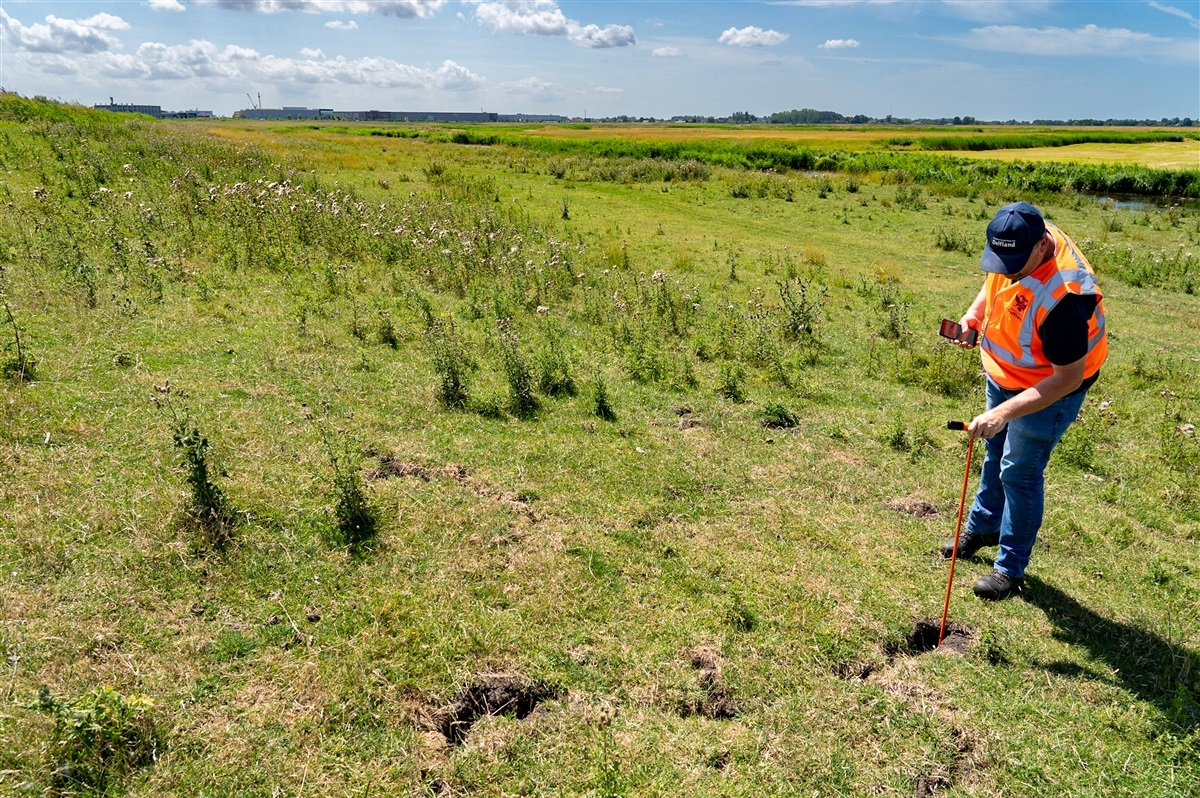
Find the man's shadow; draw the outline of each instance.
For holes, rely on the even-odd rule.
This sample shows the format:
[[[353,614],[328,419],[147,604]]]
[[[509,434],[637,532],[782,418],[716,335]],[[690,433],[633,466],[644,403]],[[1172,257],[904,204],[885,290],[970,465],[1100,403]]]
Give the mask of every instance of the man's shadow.
[[[1056,637],[1070,644],[1085,647],[1093,657],[1108,664],[1120,684],[1134,696],[1158,707],[1176,728],[1185,735],[1200,729],[1200,654],[1175,640],[1165,639],[1154,632],[1108,619],[1085,607],[1069,595],[1031,575],[1026,575],[1023,598],[1041,609],[1055,626]],[[1062,673],[1096,675],[1074,664],[1053,663],[1046,667]]]

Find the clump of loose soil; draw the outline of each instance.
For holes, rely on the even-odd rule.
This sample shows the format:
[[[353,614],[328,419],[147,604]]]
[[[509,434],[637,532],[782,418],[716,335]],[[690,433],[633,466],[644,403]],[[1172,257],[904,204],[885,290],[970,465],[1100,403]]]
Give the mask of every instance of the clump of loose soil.
[[[438,713],[437,726],[447,741],[454,745],[462,744],[475,721],[484,716],[493,715],[504,715],[520,719],[528,717],[541,701],[557,697],[559,690],[539,682],[532,682],[517,674],[493,673],[483,673],[477,675],[457,693],[453,696],[449,704]]]
[[[698,416],[694,415],[693,410],[689,407],[680,407],[675,409],[675,413],[679,417],[678,426],[678,430],[686,430],[704,427],[704,422]]]
[[[378,467],[367,473],[367,478],[371,480],[379,480],[394,477],[414,477],[428,482],[430,478],[430,473],[428,469],[416,463],[404,462],[396,459],[394,455],[388,454],[380,458]]]
[[[692,666],[699,671],[700,684],[704,694],[704,699],[691,702],[681,707],[681,714],[686,716],[696,714],[713,719],[727,720],[735,717],[740,713],[740,709],[729,688],[723,681],[721,673],[720,655],[715,651],[706,647],[699,647],[688,652]]]
[[[939,512],[935,504],[925,499],[913,496],[898,497],[888,500],[887,506],[894,510],[901,512],[921,520],[933,519],[939,517]]]
[[[917,655],[936,650],[944,650],[962,654],[966,653],[977,643],[977,629],[970,625],[948,621],[942,643],[938,646],[938,639],[941,627],[941,618],[928,618],[916,620],[912,633],[907,638],[906,652]]]

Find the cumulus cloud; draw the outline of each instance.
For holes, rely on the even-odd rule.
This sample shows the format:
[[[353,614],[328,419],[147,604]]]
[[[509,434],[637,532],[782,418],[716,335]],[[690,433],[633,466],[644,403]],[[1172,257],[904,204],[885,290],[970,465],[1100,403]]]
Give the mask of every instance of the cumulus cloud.
[[[850,48],[856,48],[860,46],[860,42],[854,39],[831,39],[818,46],[818,49],[829,49],[827,50]]]
[[[1121,28],[1102,28],[1092,23],[1074,30],[1052,27],[1039,29],[1016,26],[990,26],[973,29],[959,43],[976,49],[1016,54],[1042,56],[1135,56],[1150,55],[1183,56],[1189,53],[1194,58],[1195,43],[1158,37]]]
[[[435,70],[400,63],[388,58],[367,57],[352,59],[327,57],[319,50],[302,49],[302,58],[278,57],[236,45],[219,46],[204,40],[193,40],[185,44],[173,45],[151,42],[143,43],[133,56],[109,53],[98,54],[87,60],[75,58],[71,68],[98,72],[107,77],[162,81],[176,81],[193,79],[229,81],[242,85],[285,84],[303,84],[360,85],[384,89],[432,89],[461,92],[477,89],[485,83],[484,79],[467,68],[447,59]],[[49,70],[63,70],[68,66],[47,58],[43,67]]]
[[[572,22],[568,28],[568,40],[577,45],[592,48],[606,48],[621,47],[636,44],[636,38],[633,28],[629,26],[613,25],[608,25],[603,28],[593,24],[581,26]]]
[[[321,49],[303,48],[299,51],[302,56],[311,59],[319,59],[324,58],[324,54]]]
[[[165,11],[180,12],[185,11],[185,7],[177,0],[149,0],[150,9],[156,11]]]
[[[0,8],[0,36],[6,44],[19,50],[40,53],[96,53],[120,48],[120,41],[110,32],[128,30],[131,26],[121,18],[104,12],[82,20],[59,18],[53,15],[47,16],[45,24],[34,24],[26,26]]]
[[[731,27],[723,32],[719,38],[719,43],[731,46],[746,47],[771,46],[779,45],[788,39],[790,35],[771,30],[764,30],[755,26],[750,26],[740,29]]]
[[[566,90],[562,85],[544,80],[537,77],[530,77],[523,80],[501,84],[501,89],[508,94],[538,100],[560,100],[566,95]]]
[[[346,21],[341,21],[335,20],[324,23],[324,27],[328,29],[352,31],[358,29],[358,25],[356,21],[352,20]]]
[[[445,4],[445,0],[205,0],[206,4],[225,9],[269,13],[296,11],[308,13],[353,14],[375,13],[380,15],[407,18],[430,18]]]
[[[593,48],[611,48],[636,44],[636,36],[632,27],[612,24],[603,27],[593,24],[585,24],[567,18],[553,0],[510,0],[506,2],[497,2],[493,0],[467,0],[475,5],[475,18],[481,25],[494,33],[513,33],[525,35],[562,36],[578,46]]]
[[[684,56],[684,52],[678,48],[672,47],[662,47],[656,48],[652,51],[652,57],[665,58],[674,58]]]
[[[615,96],[623,93],[623,89],[611,87],[600,86],[596,86],[593,90],[595,93],[604,96]]]

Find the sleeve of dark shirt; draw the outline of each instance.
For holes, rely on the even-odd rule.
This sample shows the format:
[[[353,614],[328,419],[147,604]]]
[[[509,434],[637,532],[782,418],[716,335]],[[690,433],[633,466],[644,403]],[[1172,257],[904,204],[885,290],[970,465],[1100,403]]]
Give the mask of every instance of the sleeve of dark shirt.
[[[1039,329],[1043,353],[1050,363],[1060,366],[1068,365],[1084,357],[1088,350],[1089,323],[1097,304],[1095,295],[1084,295],[1066,294],[1047,315]]]

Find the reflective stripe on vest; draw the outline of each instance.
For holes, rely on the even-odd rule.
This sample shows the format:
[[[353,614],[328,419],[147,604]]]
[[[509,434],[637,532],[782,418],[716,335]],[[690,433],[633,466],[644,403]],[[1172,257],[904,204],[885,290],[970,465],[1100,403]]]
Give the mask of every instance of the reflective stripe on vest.
[[[1014,352],[989,337],[985,331],[981,346],[984,353],[984,366],[988,366],[988,356],[993,359],[998,370],[1005,372],[1002,363],[1035,374],[1003,373],[1009,382],[1034,383],[1053,369],[1053,365],[1034,354],[1035,335],[1038,327],[1048,314],[1067,293],[1099,296],[1100,292],[1093,273],[1071,240],[1053,225],[1047,225],[1059,247],[1074,260],[1076,268],[1064,267],[1057,251],[1054,259],[1056,270],[1046,277],[1045,282],[1030,275],[1020,280],[1019,285],[1029,293],[1030,301],[1021,318],[1020,325],[1013,340],[1013,331],[1006,328],[1012,321],[1005,317],[997,318],[995,294],[989,297],[987,327],[1006,334],[996,336],[1016,345],[1019,351]],[[1093,329],[1088,339],[1087,355],[1090,356],[1105,338],[1105,318],[1102,303],[1098,301],[1091,325]],[[1102,353],[1095,353],[1099,363],[1089,363],[1094,367],[1089,374],[1095,372],[1103,361]],[[1001,381],[993,369],[989,368],[989,374]]]

